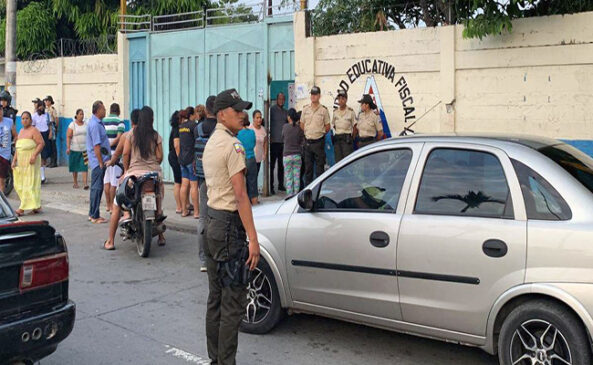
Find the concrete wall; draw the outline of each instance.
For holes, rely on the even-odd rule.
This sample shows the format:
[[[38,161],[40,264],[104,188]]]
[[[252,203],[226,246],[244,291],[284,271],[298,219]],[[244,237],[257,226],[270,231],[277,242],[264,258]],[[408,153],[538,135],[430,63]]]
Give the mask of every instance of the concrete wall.
[[[20,112],[32,109],[32,100],[38,97],[43,99],[47,95],[51,95],[54,99],[59,116],[72,118],[77,108],[82,108],[85,112],[85,117],[90,117],[92,104],[96,100],[102,100],[108,107],[110,103],[115,102],[122,103],[124,92],[120,80],[120,71],[118,63],[118,55],[100,55],[59,58],[31,62],[27,61],[17,63],[17,102],[16,107]]]
[[[67,164],[65,151],[66,131],[67,127],[72,120],[78,107],[83,109],[87,120],[91,115],[92,103],[97,100],[102,100],[108,109],[112,102],[118,102],[122,111],[122,118],[128,118],[127,111],[129,90],[127,85],[128,69],[127,40],[120,34],[118,38],[118,54],[99,55],[59,58],[46,60],[24,61],[17,63],[17,88],[15,108],[19,110],[17,125],[20,129],[20,114],[25,110],[32,111],[33,107],[31,101],[36,98],[42,99],[48,95],[53,97],[60,119],[60,126],[58,134],[58,156],[60,164]]]
[[[349,104],[358,111],[357,101],[363,92],[369,77],[374,77],[379,94],[392,135],[396,135],[413,122],[418,122],[411,128],[418,132],[503,132],[528,133],[571,140],[593,140],[593,115],[588,107],[593,104],[593,13],[523,19],[514,22],[512,34],[488,37],[481,41],[476,39],[463,39],[463,26],[453,26],[331,36],[314,38],[305,36],[305,15],[301,12],[295,16],[295,63],[297,87],[307,91],[314,83],[322,88],[322,104],[332,106],[338,87],[349,87]],[[394,67],[394,73],[385,77],[372,69],[375,60],[385,62]],[[366,69],[370,64],[372,72],[356,77],[358,68]],[[300,107],[308,102],[308,94],[301,94]],[[352,67],[363,60],[366,64]],[[583,149],[589,148],[581,143]]]

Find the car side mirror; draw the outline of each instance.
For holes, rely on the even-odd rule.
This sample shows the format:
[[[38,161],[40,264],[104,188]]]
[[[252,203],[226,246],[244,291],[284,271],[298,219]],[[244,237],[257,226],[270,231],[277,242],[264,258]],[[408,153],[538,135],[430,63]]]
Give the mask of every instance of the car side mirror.
[[[312,192],[310,189],[306,189],[299,193],[299,194],[297,198],[299,206],[303,209],[307,211],[309,211],[313,210],[314,203],[313,199]]]

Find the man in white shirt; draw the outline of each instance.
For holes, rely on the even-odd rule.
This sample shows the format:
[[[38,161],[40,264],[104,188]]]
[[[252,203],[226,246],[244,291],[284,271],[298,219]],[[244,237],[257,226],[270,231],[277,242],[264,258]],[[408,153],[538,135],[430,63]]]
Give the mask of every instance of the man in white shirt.
[[[45,106],[43,102],[38,98],[33,101],[35,107],[35,111],[32,115],[32,125],[38,129],[42,136],[45,143],[45,145],[41,153],[41,182],[44,183],[46,182],[45,172],[45,168],[47,161],[51,154],[50,140],[49,121],[49,117],[45,110]]]

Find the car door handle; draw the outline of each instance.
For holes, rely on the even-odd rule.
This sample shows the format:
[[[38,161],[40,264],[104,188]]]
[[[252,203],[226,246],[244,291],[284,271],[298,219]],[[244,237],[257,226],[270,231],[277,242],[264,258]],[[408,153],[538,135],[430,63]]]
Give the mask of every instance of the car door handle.
[[[483,251],[486,255],[490,257],[499,258],[505,256],[508,251],[508,247],[504,241],[496,239],[489,239],[484,242],[482,247]]]
[[[389,245],[390,239],[389,235],[386,233],[382,231],[376,231],[370,234],[370,242],[373,246],[381,248],[385,247]]]

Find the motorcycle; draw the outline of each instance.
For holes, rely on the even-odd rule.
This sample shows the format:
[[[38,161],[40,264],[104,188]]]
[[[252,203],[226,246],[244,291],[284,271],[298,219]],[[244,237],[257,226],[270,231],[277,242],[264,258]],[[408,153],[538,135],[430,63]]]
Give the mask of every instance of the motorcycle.
[[[126,178],[118,188],[116,196],[117,202],[122,209],[130,212],[130,218],[125,220],[120,223],[120,234],[124,241],[131,240],[135,242],[138,254],[142,257],[148,257],[150,253],[152,238],[166,231],[166,226],[163,221],[167,218],[163,215],[157,217],[157,195],[160,191],[162,183],[157,172],[150,172],[139,177],[131,176]]]

